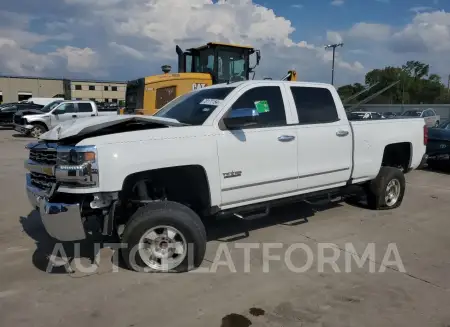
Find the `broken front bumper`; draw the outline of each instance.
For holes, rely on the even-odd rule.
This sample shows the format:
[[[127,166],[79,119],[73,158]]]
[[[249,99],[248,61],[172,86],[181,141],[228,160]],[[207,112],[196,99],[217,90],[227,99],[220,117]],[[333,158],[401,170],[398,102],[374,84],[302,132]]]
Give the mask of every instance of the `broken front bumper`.
[[[83,224],[83,220],[81,215],[80,204],[53,203],[48,201],[47,195],[40,189],[32,185],[31,180],[31,174],[26,174],[26,189],[28,198],[33,208],[39,210],[43,224],[48,234],[59,241],[74,241],[81,240],[86,238],[86,233]]]
[[[31,132],[31,130],[33,127],[33,125],[25,125],[14,124],[14,130],[22,134],[27,135]]]

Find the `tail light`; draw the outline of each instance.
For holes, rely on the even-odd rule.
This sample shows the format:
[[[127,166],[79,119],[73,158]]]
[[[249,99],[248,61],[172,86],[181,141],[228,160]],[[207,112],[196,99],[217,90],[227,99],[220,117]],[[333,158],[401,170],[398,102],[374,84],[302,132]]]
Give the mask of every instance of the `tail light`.
[[[428,127],[425,125],[424,124],[423,131],[423,141],[424,145],[427,145],[428,141]]]

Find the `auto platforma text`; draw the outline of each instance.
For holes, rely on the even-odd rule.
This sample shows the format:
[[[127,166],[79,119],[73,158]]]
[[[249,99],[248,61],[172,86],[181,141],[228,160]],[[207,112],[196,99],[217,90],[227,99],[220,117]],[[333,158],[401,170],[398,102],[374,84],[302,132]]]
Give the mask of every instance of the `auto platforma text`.
[[[382,273],[389,269],[393,269],[402,272],[406,272],[396,243],[391,243],[377,247],[376,243],[369,243],[358,252],[353,243],[346,243],[342,246],[332,243],[317,243],[313,245],[302,243],[285,244],[281,243],[232,243],[220,243],[210,260],[205,260],[206,265],[201,266],[188,273],[214,273],[221,269],[227,270],[231,273],[243,272],[248,273],[259,271],[267,273],[280,267],[280,262],[293,273],[303,273],[313,270],[318,272],[331,271],[338,273],[349,273],[355,268],[366,268],[369,273]],[[47,272],[51,272],[56,266],[65,266],[68,272],[76,270],[85,273],[94,273],[98,269],[101,260],[109,260],[112,264],[112,272],[119,272],[119,249],[127,248],[125,243],[94,243],[94,253],[96,253],[94,261],[88,265],[81,262],[80,249],[80,243],[74,243],[73,257],[69,258],[61,242],[54,245],[47,268]],[[99,254],[101,248],[111,248],[113,252],[112,257],[107,259],[101,258]],[[133,259],[139,248],[138,244],[130,252],[130,262],[138,267]],[[153,271],[149,268],[138,268],[139,271],[146,272]],[[193,258],[187,257],[192,262]],[[192,250],[193,244],[189,244]]]

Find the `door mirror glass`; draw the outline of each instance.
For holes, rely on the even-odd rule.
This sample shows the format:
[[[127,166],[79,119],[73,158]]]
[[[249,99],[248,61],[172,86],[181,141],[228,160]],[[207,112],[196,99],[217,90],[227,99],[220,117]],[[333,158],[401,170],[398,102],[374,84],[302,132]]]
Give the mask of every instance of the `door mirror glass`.
[[[258,118],[259,114],[256,109],[252,108],[243,108],[239,109],[232,109],[228,116],[223,119],[224,123],[227,128],[230,129],[242,128],[243,127],[253,125],[258,123]]]

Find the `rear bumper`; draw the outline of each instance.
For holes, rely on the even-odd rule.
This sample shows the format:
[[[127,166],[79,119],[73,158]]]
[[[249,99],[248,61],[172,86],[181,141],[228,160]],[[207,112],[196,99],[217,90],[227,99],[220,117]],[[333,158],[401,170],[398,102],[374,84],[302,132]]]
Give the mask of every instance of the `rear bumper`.
[[[418,167],[419,168],[423,168],[425,165],[428,159],[428,155],[426,154],[424,154],[420,163]]]
[[[43,224],[48,234],[59,241],[74,241],[81,240],[86,238],[86,233],[83,224],[83,220],[81,215],[80,204],[70,204],[49,202],[46,194],[41,189],[34,187],[31,183],[31,178],[30,174],[26,174],[26,189],[28,198],[33,208],[39,210]]]

